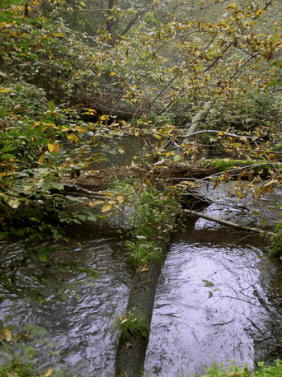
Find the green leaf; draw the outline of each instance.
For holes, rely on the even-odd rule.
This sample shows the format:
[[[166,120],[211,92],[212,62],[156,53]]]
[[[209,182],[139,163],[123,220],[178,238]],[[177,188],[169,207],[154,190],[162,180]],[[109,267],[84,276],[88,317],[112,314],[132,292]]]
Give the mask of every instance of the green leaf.
[[[211,282],[206,280],[203,280],[204,284],[205,282],[205,287],[213,287],[214,285],[215,284]]]
[[[4,328],[4,323],[1,319],[0,322],[0,329]]]
[[[63,184],[54,182],[52,185],[53,188],[60,190],[64,190],[64,185]]]
[[[10,331],[14,331],[18,329],[18,326],[13,324],[10,324],[5,327]]]
[[[13,159],[16,157],[14,155],[7,153],[9,154],[3,154],[1,157],[2,160],[6,160]]]
[[[62,237],[62,235],[60,234],[53,234],[54,239],[57,240],[61,239]]]
[[[80,220],[85,221],[86,220],[86,216],[84,215],[77,215],[77,216]]]
[[[12,315],[8,315],[6,316],[5,317],[5,322],[10,322],[13,318],[13,316]]]
[[[7,152],[15,150],[14,149],[14,148],[10,146],[5,146],[5,147],[1,149],[2,154],[3,153]]]
[[[27,347],[22,343],[16,342],[15,345],[18,349],[24,349]]]
[[[90,221],[96,221],[96,217],[92,214],[94,213],[89,213],[87,216],[87,220]]]
[[[48,262],[48,257],[44,254],[38,254],[38,258],[42,261],[44,262]]]
[[[9,232],[0,232],[0,239],[4,239],[5,238],[8,236]]]
[[[44,335],[48,334],[47,330],[45,328],[41,327],[36,327],[36,328],[32,330],[32,334],[35,335]]]
[[[0,346],[0,351],[6,353],[7,353],[14,356],[14,352],[11,348],[2,346]]]
[[[51,112],[54,112],[56,108],[53,100],[48,103],[48,107]]]
[[[23,236],[25,234],[26,230],[27,229],[23,228],[18,230],[18,234],[19,236]]]

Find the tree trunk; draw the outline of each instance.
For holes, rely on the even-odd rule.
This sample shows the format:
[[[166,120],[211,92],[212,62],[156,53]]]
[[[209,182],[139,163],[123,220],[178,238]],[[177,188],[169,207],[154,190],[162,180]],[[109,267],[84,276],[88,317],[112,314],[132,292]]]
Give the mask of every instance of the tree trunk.
[[[202,109],[194,116],[191,123],[187,133],[186,136],[188,136],[196,131],[196,130],[202,121],[204,120],[208,113],[212,105],[212,102],[208,101],[209,102],[206,102]]]
[[[111,16],[111,14],[110,10],[113,8],[115,0],[109,0],[108,4],[108,8],[107,17],[106,26],[107,24],[106,28],[109,34],[110,32],[111,34],[112,26],[112,21],[111,19],[107,19]]]

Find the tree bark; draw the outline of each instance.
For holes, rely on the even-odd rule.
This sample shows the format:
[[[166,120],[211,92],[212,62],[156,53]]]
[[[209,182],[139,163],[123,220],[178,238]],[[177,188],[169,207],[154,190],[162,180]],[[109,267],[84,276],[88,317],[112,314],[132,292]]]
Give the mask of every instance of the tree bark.
[[[113,8],[115,0],[109,0],[108,5],[108,10],[107,17],[106,28],[109,34],[110,32],[111,34],[112,26],[112,20],[110,19],[108,19],[109,16],[110,18],[111,13],[111,9]]]
[[[186,135],[187,137],[191,135],[190,134],[194,133],[200,124],[206,117],[212,105],[212,102],[208,101],[209,102],[206,102],[202,109],[193,117],[192,122],[190,125],[190,126]]]

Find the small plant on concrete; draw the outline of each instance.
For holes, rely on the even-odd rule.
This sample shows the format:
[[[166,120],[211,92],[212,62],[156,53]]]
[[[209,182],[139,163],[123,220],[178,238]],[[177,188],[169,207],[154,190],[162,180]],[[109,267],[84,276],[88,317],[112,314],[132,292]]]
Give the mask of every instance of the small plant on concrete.
[[[226,367],[224,363],[217,364],[213,363],[212,367],[207,369],[204,374],[198,375],[196,376],[201,377],[282,377],[282,360],[277,360],[275,364],[271,366],[266,366],[263,361],[258,363],[258,370],[251,372],[249,371],[248,364],[246,364],[242,367],[235,364],[235,360],[231,360],[230,365]]]
[[[127,340],[136,335],[140,334],[144,337],[147,338],[149,335],[150,328],[147,320],[139,314],[131,311],[128,311],[122,315],[118,316],[115,321],[114,324],[115,329],[117,329],[120,333],[120,334],[122,341],[123,341]]]

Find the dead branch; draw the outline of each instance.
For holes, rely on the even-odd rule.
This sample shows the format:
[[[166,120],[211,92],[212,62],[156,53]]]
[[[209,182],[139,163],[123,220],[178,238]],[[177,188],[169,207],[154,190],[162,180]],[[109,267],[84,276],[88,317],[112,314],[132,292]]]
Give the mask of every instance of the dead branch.
[[[190,215],[200,217],[206,219],[210,221],[213,221],[220,224],[234,227],[240,229],[250,231],[261,234],[269,236],[277,236],[277,234],[273,232],[265,231],[258,228],[254,228],[242,225],[238,225],[238,224],[232,222],[214,218],[205,214],[191,210],[185,209],[184,209],[180,212],[186,215]]]

